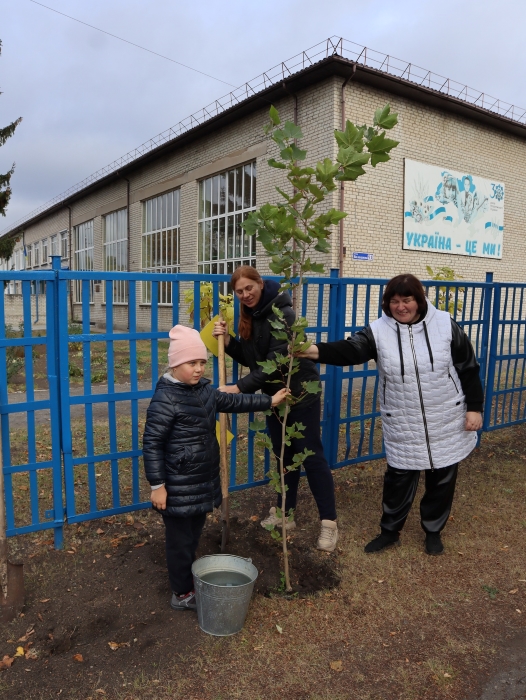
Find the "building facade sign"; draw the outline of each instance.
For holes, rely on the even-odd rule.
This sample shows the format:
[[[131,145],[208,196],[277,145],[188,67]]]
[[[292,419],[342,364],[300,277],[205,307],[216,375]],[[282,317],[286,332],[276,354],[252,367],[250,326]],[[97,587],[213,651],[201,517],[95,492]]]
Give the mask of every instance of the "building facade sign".
[[[467,173],[463,173],[411,160],[404,159],[404,249],[502,259],[505,189],[504,184]]]

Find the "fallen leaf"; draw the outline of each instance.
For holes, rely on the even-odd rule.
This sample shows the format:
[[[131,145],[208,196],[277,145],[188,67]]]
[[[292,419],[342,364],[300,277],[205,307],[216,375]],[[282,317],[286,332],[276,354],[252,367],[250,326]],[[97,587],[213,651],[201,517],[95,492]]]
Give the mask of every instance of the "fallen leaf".
[[[38,654],[35,648],[30,648],[25,654],[25,658],[34,660],[38,658]]]
[[[254,515],[250,517],[250,520],[255,522],[258,521],[259,517],[256,515]]]
[[[104,690],[100,688],[98,689],[96,689],[95,692],[99,694],[104,695],[106,694]]]
[[[78,653],[73,656],[73,660],[77,661],[78,662],[83,662],[84,660],[82,654]]]
[[[384,580],[382,579],[380,580],[376,581],[380,584],[384,582]]]
[[[10,668],[14,661],[14,657],[10,657],[6,654],[0,662],[0,670],[4,670],[5,669]]]
[[[142,547],[147,543],[143,542],[140,542],[142,543],[139,543],[135,545],[134,544],[134,548],[138,548]]]
[[[126,518],[126,524],[129,525],[133,525],[134,521],[134,519],[132,515],[127,515]]]
[[[457,555],[464,556],[464,553],[459,551],[457,553],[459,554]]]
[[[110,554],[106,554],[105,557],[107,558],[111,558],[111,555]]]
[[[43,617],[41,613],[40,612],[37,614],[37,618],[38,617],[40,621],[43,621]]]
[[[96,530],[96,534],[101,535],[102,535],[106,532],[100,528],[99,528]]]
[[[339,672],[343,670],[343,665],[341,660],[337,660],[339,661],[333,661],[329,663],[331,670],[333,670]]]
[[[131,643],[127,642],[118,643],[116,642],[108,642],[108,644],[113,651],[114,651],[122,647],[129,647]]]
[[[509,595],[510,594],[512,595],[517,593],[518,592],[518,588],[514,589],[513,589],[509,591]]]
[[[451,674],[450,674],[446,672],[443,674],[445,678],[450,678],[452,677]]]
[[[263,649],[263,646],[257,646],[252,648],[255,650],[259,650]]]
[[[520,609],[516,609],[516,612],[520,614],[522,614],[522,611]]]
[[[24,635],[16,641],[22,642],[26,642],[31,635],[34,634],[34,625],[31,625],[26,631],[25,635]]]
[[[25,652],[24,653],[24,649],[22,646],[18,646],[16,650],[16,652],[14,656],[17,657],[24,656]]]
[[[279,633],[282,634],[283,632],[282,627],[280,627],[280,626],[276,624],[276,628]]]
[[[47,599],[42,599],[38,602],[42,603],[46,603],[50,601],[51,599],[49,598],[45,598]]]
[[[29,487],[27,486],[18,486],[19,490],[24,491],[28,491],[29,489]]]

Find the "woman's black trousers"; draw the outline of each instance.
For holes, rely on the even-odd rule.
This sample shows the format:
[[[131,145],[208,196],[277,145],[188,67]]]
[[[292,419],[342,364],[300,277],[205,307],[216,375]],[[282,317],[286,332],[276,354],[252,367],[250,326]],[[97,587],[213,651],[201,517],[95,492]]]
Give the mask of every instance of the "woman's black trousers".
[[[302,438],[292,438],[290,446],[286,446],[284,456],[285,466],[291,465],[293,456],[306,448],[311,450],[314,454],[306,458],[303,467],[306,473],[310,489],[318,507],[320,520],[336,520],[336,514],[334,485],[332,473],[324,455],[320,432],[321,401],[318,397],[314,402],[304,407],[301,403],[293,408],[287,419],[287,424],[300,423],[305,426]],[[286,494],[286,510],[296,509],[297,495],[300,477],[300,469],[285,473],[285,482],[288,487]],[[267,425],[274,452],[279,457],[281,447],[282,425],[273,412],[267,419]],[[278,507],[281,507],[281,494],[278,494]]]
[[[426,533],[440,533],[445,526],[450,514],[453,500],[458,469],[458,463],[450,466],[433,470],[425,470],[425,492],[420,504],[421,526]],[[407,470],[394,468],[388,465],[384,478],[383,499],[383,512],[381,522],[381,528],[390,532],[398,532],[402,530],[414,500],[421,472],[417,470]]]

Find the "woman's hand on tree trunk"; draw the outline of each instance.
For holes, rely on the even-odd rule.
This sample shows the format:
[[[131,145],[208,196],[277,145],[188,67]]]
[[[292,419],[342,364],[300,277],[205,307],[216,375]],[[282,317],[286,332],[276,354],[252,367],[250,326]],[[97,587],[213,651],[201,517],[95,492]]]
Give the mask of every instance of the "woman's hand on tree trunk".
[[[214,322],[214,328],[212,332],[213,337],[217,338],[219,336],[223,334],[224,338],[225,347],[227,347],[230,340],[230,336],[228,330],[228,325],[226,321],[222,320]]]
[[[319,351],[316,345],[312,344],[304,351],[296,354],[297,357],[303,357],[315,361],[319,360]]]

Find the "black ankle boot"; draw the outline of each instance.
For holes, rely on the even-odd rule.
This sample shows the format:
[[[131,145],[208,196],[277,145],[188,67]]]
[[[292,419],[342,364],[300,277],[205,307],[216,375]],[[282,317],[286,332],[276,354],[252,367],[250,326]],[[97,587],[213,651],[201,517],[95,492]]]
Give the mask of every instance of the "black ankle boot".
[[[393,546],[396,546],[400,544],[399,537],[399,533],[382,530],[381,534],[379,535],[367,544],[364,549],[365,553],[376,553]]]
[[[425,540],[425,550],[427,554],[432,555],[439,555],[443,553],[444,547],[441,538],[440,533],[427,533]]]

